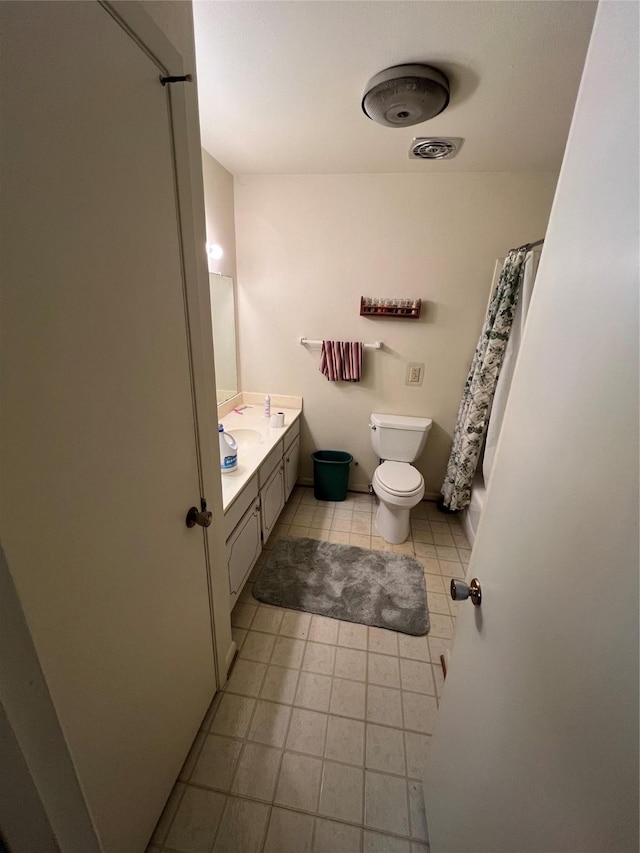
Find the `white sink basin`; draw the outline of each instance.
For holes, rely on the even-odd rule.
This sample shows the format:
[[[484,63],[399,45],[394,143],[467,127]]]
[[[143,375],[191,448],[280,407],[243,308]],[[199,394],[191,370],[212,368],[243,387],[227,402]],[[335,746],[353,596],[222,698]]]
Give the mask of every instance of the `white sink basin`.
[[[239,450],[247,450],[263,441],[262,435],[258,430],[239,428],[228,432],[228,434],[236,440]]]

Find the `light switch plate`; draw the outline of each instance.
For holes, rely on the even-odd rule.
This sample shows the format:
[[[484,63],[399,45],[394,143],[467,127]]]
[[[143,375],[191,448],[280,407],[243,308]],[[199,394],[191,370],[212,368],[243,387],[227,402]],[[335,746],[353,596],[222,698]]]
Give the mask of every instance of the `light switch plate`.
[[[406,379],[405,384],[407,385],[422,386],[424,375],[424,363],[409,363],[407,367]]]

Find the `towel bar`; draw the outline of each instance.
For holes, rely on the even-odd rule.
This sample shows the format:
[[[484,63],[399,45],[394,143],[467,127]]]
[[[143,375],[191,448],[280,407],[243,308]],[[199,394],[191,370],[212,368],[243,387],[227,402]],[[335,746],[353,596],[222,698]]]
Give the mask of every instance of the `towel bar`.
[[[317,340],[311,339],[304,337],[300,337],[298,342],[302,345],[315,346],[321,346],[323,342],[322,340]],[[379,350],[383,348],[383,341],[376,341],[372,343],[364,343],[363,346],[366,349],[372,349]]]

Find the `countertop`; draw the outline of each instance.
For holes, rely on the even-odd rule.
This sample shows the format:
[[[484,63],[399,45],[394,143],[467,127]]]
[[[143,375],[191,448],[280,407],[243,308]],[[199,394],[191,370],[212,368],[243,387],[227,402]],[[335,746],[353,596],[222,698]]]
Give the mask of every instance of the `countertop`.
[[[263,401],[264,395],[246,393],[235,396],[224,408],[228,413],[222,415],[222,407],[219,407],[219,423],[223,424],[225,431],[233,435],[235,430],[252,430],[259,434],[259,438],[253,435],[249,441],[238,438],[238,464],[235,470],[221,475],[224,513],[226,512],[272,450],[285,435],[302,413],[302,398],[271,396],[271,413],[284,412],[284,426],[280,428],[271,428],[269,419],[264,417]],[[235,406],[246,405],[241,414],[229,409],[231,403]],[[283,406],[282,401],[290,404]]]

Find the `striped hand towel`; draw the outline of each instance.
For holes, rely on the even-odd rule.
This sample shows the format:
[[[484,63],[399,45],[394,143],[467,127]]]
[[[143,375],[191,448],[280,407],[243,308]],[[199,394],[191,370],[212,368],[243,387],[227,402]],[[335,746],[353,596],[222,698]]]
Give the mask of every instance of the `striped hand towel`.
[[[324,340],[322,344],[320,367],[320,371],[330,381],[343,380],[353,382],[359,382],[361,378],[362,366],[362,352],[363,346],[361,342],[349,342]]]

